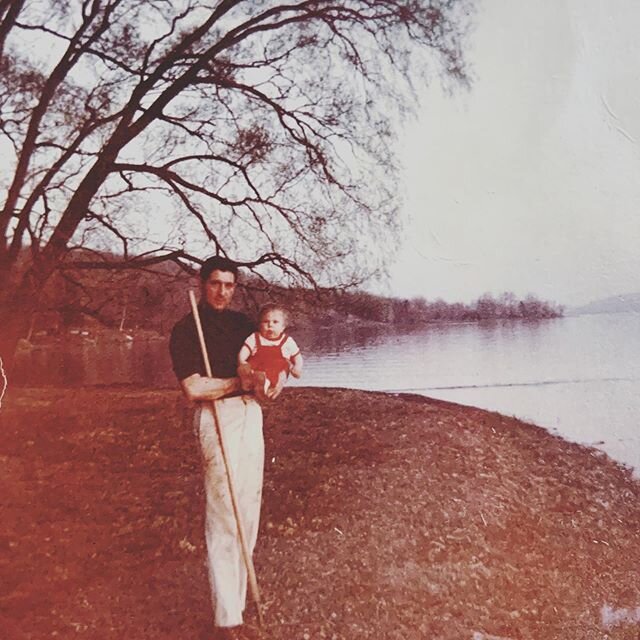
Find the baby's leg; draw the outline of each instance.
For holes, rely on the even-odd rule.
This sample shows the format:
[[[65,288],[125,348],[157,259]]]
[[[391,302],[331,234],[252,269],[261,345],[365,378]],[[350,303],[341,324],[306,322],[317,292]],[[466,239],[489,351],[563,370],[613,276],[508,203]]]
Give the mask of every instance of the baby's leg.
[[[287,380],[287,371],[279,371],[278,374],[277,380],[275,384],[271,385],[271,389],[265,388],[265,392],[268,398],[271,399],[277,397],[284,387]]]
[[[286,384],[288,378],[288,374],[286,370],[281,370],[278,375],[278,385],[282,387]]]

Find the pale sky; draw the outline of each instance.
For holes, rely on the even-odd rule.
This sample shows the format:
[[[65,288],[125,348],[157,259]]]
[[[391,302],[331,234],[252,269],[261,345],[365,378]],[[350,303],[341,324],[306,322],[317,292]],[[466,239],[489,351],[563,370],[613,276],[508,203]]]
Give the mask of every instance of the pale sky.
[[[630,0],[481,0],[467,51],[473,82],[471,88],[447,97],[435,83],[421,95],[418,122],[408,126],[400,144],[406,214],[410,217],[400,258],[391,271],[390,292],[397,295],[468,301],[486,292],[512,291],[518,295],[532,294],[570,306],[617,294],[640,291],[640,221],[637,210],[640,203],[640,62],[640,3]]]
[[[640,174],[640,3],[633,0],[478,0],[476,20],[466,50],[473,85],[446,96],[436,81],[421,93],[417,121],[407,124],[397,147],[404,169],[399,187],[405,198],[404,217],[408,219],[403,244],[386,286],[374,288],[384,294],[467,302],[487,292],[511,291],[522,297],[529,293],[570,306],[617,294],[640,291]]]

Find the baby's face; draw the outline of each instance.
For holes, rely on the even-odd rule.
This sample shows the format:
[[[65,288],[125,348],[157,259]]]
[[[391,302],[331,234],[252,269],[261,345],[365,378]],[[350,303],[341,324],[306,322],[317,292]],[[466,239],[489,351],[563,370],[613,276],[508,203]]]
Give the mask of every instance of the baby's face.
[[[274,340],[280,337],[286,328],[285,319],[283,312],[278,310],[272,310],[265,313],[261,319],[259,325],[261,335],[270,340]]]

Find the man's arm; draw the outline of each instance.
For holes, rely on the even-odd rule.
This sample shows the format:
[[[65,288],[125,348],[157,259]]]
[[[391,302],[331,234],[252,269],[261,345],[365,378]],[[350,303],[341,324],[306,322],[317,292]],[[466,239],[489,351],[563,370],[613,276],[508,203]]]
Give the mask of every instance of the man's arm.
[[[186,398],[190,401],[213,401],[229,394],[240,390],[240,383],[238,378],[208,378],[197,373],[189,376],[181,381],[181,386]]]

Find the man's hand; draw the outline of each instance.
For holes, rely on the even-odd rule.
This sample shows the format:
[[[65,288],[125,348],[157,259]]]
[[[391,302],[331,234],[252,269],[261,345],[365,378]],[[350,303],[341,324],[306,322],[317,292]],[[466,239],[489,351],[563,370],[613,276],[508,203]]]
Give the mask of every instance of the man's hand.
[[[254,386],[253,381],[253,371],[248,363],[243,363],[239,365],[237,370],[239,379],[240,381],[241,389],[246,392],[252,390]]]
[[[216,400],[240,389],[240,383],[238,378],[211,378],[203,376],[199,374],[194,374],[181,381],[181,386],[186,397],[191,401],[211,401]]]
[[[265,391],[264,384],[254,384],[253,391],[255,398],[261,403],[265,403],[271,399]]]

